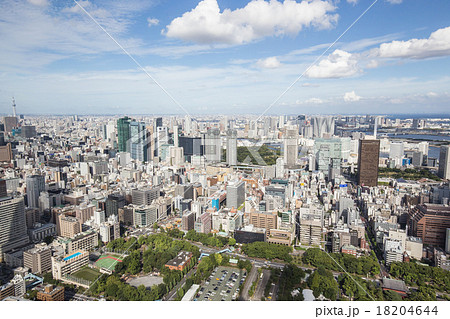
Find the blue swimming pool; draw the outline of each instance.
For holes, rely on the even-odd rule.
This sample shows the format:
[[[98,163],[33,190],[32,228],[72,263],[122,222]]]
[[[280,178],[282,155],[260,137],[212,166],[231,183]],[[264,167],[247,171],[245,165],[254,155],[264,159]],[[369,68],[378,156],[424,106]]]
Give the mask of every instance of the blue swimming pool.
[[[82,254],[79,252],[77,252],[64,258],[62,259],[65,261],[69,260]]]

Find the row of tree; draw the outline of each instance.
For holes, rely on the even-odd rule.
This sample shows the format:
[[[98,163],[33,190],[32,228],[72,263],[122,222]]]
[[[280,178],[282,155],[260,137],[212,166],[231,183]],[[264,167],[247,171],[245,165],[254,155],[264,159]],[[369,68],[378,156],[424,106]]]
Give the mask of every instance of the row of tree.
[[[448,271],[438,267],[434,267],[426,266],[412,262],[408,263],[394,262],[390,264],[389,273],[394,277],[404,280],[407,285],[412,286],[433,288],[439,291],[450,293],[450,271]]]
[[[275,244],[264,242],[253,242],[255,243],[245,244],[242,246],[242,250],[247,256],[251,257],[264,258],[268,260],[278,259],[283,260],[287,262],[291,262],[293,257],[289,254],[292,252],[292,247]]]
[[[316,267],[322,267],[329,270],[336,271],[342,271],[339,265],[343,267],[347,272],[362,275],[370,275],[374,276],[380,272],[379,265],[374,255],[366,256],[358,258],[352,255],[340,253],[334,253],[328,254],[318,248],[309,248],[303,255],[302,259],[303,263]]]
[[[214,247],[223,247],[227,245],[233,245],[236,243],[234,239],[220,236],[217,236],[211,233],[207,234],[202,233],[198,233],[194,230],[189,230],[186,234],[184,238],[191,241],[203,243],[201,244]]]

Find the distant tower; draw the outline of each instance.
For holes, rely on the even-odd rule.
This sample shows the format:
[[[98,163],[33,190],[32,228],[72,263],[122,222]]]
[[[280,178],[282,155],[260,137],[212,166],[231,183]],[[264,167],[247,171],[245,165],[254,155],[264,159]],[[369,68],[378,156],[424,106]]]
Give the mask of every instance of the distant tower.
[[[378,117],[375,117],[374,130],[374,137],[376,140],[377,135],[377,131]]]
[[[14,97],[13,96],[12,101],[13,113],[13,117],[17,117],[16,112],[16,106]]]

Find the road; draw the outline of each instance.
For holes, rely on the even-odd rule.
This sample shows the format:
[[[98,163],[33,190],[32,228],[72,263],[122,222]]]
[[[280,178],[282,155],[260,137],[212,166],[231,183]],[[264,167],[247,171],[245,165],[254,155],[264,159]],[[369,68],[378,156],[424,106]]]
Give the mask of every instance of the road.
[[[257,276],[258,276],[257,267],[253,266],[249,274],[248,275],[241,293],[239,300],[241,301],[245,301],[249,300],[249,296],[248,293],[251,286],[254,281],[258,279]]]
[[[271,274],[270,270],[266,269],[263,269],[262,272],[262,278],[260,278],[260,279],[255,290],[254,294],[251,299],[252,300],[261,300],[261,299],[264,295],[265,288],[269,280]]]

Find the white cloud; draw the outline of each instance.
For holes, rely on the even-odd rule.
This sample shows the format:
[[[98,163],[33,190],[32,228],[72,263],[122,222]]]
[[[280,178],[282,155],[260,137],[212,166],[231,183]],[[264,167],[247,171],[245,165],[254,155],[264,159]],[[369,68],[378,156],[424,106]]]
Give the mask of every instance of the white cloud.
[[[374,68],[377,68],[379,66],[379,62],[376,60],[372,60],[370,61],[366,64],[366,68],[370,69]]]
[[[388,2],[392,4],[401,4],[403,0],[385,0]]]
[[[155,18],[148,18],[147,20],[149,28],[150,27],[156,25],[157,25],[159,24],[159,20]]]
[[[261,68],[272,69],[280,67],[281,65],[280,61],[276,58],[278,57],[269,57],[269,58],[257,60],[257,66]]]
[[[314,104],[321,104],[325,103],[325,101],[319,98],[313,97],[314,98],[310,98],[304,101],[297,100],[296,103],[297,105]]]
[[[353,5],[356,5],[357,4],[359,0],[347,0],[347,2]]]
[[[360,73],[360,69],[358,66],[358,60],[355,55],[345,51],[340,50],[336,50],[325,59],[319,62],[319,64],[313,66],[306,72],[306,76],[310,78],[336,78],[349,77]]]
[[[2,0],[0,4],[0,46],[1,57],[0,62],[0,69],[15,72],[27,72],[44,67],[56,61],[84,55],[112,52],[122,54],[120,49],[93,21],[72,2],[68,2],[68,6],[64,7],[59,6],[53,7],[49,10],[36,6],[24,1]],[[112,1],[105,3],[104,7],[100,8],[88,1],[79,1],[80,5],[84,6],[89,13],[125,47],[130,48],[131,53],[143,49],[143,41],[136,38],[130,38],[124,39],[124,35],[128,30],[133,21],[133,17],[142,12],[143,8],[147,8],[149,4],[139,0],[133,0],[125,4],[118,1]]]
[[[308,83],[302,83],[302,85],[300,86],[305,87],[319,87],[319,86],[318,84]]]
[[[362,98],[360,96],[356,95],[355,91],[351,91],[344,94],[344,98],[343,96],[345,102],[353,102],[358,101]]]
[[[286,0],[282,2],[275,0],[268,1],[260,0],[252,0],[245,7],[234,10],[226,9],[221,13],[217,0],[202,0],[195,8],[172,21],[162,32],[168,37],[201,43],[216,43],[239,44],[246,43],[269,36],[297,35],[304,27],[315,27],[319,29],[329,29],[335,24],[338,18],[338,14],[330,14],[337,9],[331,2],[323,0],[297,2],[292,0]]]
[[[48,0],[27,0],[29,3],[37,6],[47,6],[48,4]]]
[[[379,48],[374,51],[376,55],[382,58],[403,58],[422,59],[450,55],[450,27],[439,29],[431,34],[428,39],[411,39],[407,41],[396,41],[381,44]]]

